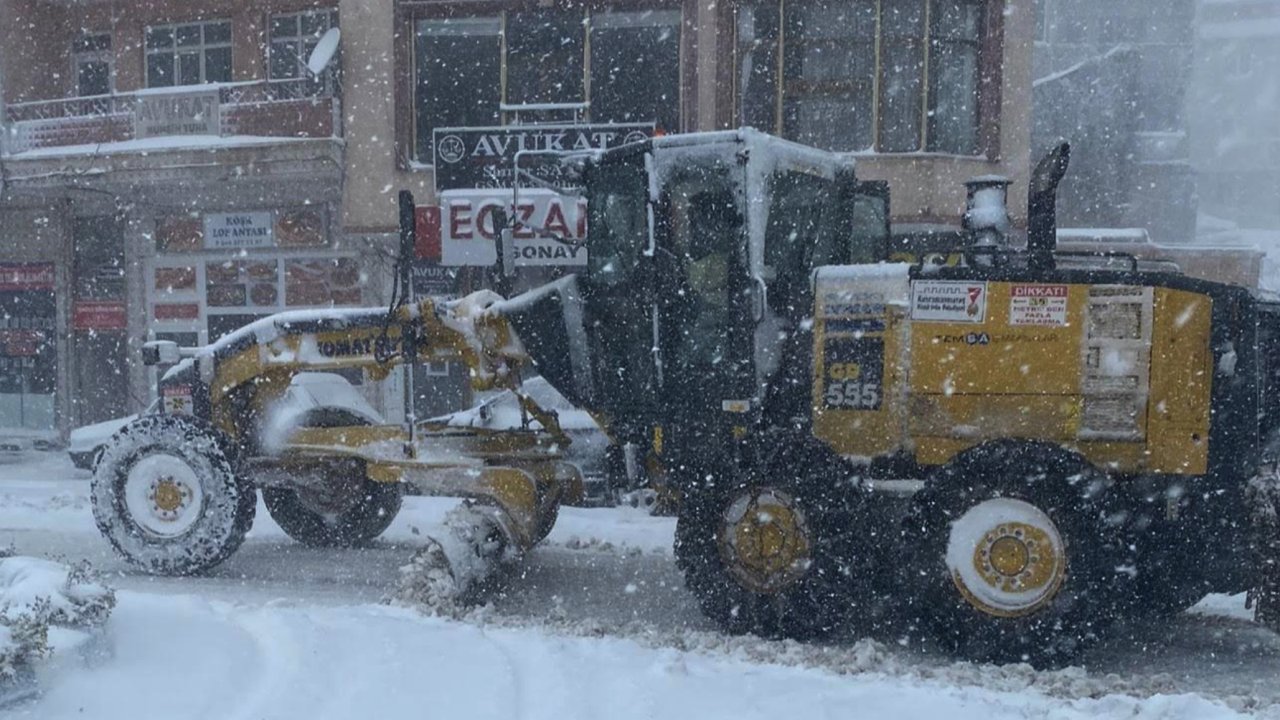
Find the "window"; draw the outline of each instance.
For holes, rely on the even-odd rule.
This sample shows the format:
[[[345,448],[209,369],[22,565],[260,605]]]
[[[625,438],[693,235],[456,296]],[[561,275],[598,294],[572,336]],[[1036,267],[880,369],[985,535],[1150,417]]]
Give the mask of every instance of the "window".
[[[577,103],[585,99],[583,50],[586,42],[586,15],[580,10],[539,9],[520,13],[509,21],[507,27],[507,102],[512,104]]]
[[[330,29],[338,26],[338,14],[336,10],[316,10],[292,14],[271,16],[269,27],[268,74],[277,95],[284,97],[310,97],[334,94],[337,87],[339,63],[334,61],[318,76],[311,75],[306,65],[320,38]]]
[[[419,21],[416,34],[416,125],[419,157],[428,162],[431,157],[431,133],[435,127],[497,125],[500,121],[499,107],[501,95],[501,18],[466,18],[460,19]]]
[[[112,47],[111,34],[84,34],[72,44],[73,67],[77,95],[83,97],[109,94],[112,90]]]
[[[206,22],[146,27],[145,35],[147,87],[163,87],[230,82],[232,77],[231,21]]]
[[[680,14],[679,10],[591,11],[538,8],[480,17],[418,19],[415,25],[415,147],[419,161],[431,160],[431,133],[437,127],[499,125],[505,121],[500,105],[590,104],[583,117],[596,122],[655,122],[660,128],[679,129]],[[550,111],[524,111],[520,120],[553,120],[564,116]]]
[[[606,12],[593,16],[591,26],[591,116],[594,121],[625,123],[656,121],[658,127],[673,130],[679,129],[679,35],[680,13],[676,11],[644,11],[640,12]]]
[[[979,97],[985,0],[820,0],[816,2],[745,6],[738,10],[737,35],[739,112],[742,123],[766,129],[798,141],[838,151],[937,152],[969,155],[979,152]]]

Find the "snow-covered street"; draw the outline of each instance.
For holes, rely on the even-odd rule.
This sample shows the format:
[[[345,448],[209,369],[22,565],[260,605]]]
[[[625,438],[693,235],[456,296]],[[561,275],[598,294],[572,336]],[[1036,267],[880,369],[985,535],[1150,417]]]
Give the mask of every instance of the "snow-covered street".
[[[631,509],[564,510],[554,531],[494,604],[458,622],[378,603],[396,581],[398,568],[450,507],[449,501],[411,497],[389,533],[372,548],[344,551],[307,549],[287,539],[261,508],[250,539],[239,553],[208,577],[175,579],[139,576],[115,556],[94,527],[88,500],[88,474],[74,469],[61,454],[37,454],[0,466],[0,540],[22,554],[92,561],[119,590],[119,604],[101,641],[76,651],[59,652],[41,668],[41,697],[4,709],[3,716],[21,718],[261,718],[446,717],[450,718],[835,717],[1067,718],[1078,717],[1205,718],[1251,713],[1279,718],[1280,638],[1244,620],[1243,598],[1212,597],[1172,626],[1137,627],[1089,653],[1081,667],[1049,672],[957,664],[899,638],[853,639],[817,646],[714,634],[683,586],[670,554],[673,522]]]

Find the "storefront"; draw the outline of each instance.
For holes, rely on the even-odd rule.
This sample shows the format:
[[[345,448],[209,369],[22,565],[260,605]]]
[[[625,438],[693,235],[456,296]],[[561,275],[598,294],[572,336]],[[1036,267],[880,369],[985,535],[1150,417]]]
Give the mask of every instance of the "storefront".
[[[0,263],[0,428],[42,432],[55,430],[56,424],[56,398],[58,363],[56,339],[57,309],[55,294],[56,270],[54,263]]]
[[[169,339],[186,346],[209,343],[248,323],[270,314],[293,309],[354,306],[361,305],[362,269],[354,253],[333,248],[329,208],[321,205],[212,212],[162,216],[155,219],[155,256],[147,264],[146,277],[148,329],[156,339]]]

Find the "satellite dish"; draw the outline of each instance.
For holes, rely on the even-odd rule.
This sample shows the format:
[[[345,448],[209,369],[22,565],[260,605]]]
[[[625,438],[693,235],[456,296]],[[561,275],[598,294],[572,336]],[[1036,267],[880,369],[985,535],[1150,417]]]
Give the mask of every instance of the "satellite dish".
[[[314,75],[320,75],[331,62],[339,46],[340,36],[340,30],[335,27],[326,31],[321,37],[312,51],[307,61],[307,68]]]

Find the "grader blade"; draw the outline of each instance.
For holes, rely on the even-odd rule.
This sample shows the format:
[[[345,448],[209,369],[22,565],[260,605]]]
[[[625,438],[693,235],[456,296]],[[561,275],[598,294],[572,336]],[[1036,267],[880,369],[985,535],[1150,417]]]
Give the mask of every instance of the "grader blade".
[[[510,547],[510,540],[500,520],[501,509],[465,502],[447,515],[443,532],[428,538],[426,543],[401,570],[401,578],[396,598],[399,602],[441,614],[452,615],[483,596],[483,589],[501,565]]]

